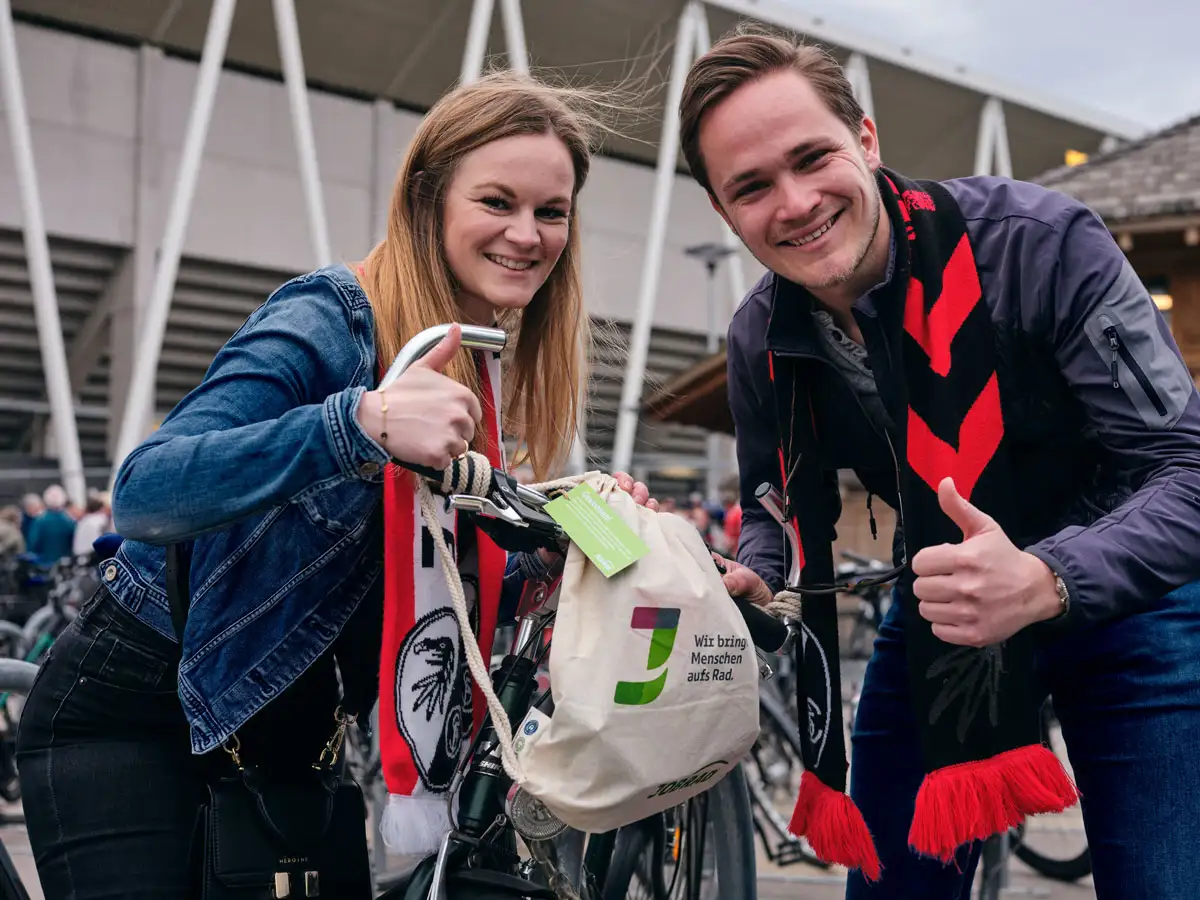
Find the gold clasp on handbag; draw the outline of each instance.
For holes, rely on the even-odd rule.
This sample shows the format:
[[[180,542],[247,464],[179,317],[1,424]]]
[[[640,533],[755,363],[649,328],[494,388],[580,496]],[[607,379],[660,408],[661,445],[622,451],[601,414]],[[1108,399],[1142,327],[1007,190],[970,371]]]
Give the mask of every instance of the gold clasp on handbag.
[[[291,897],[291,875],[287,872],[275,872],[271,896],[277,900],[286,900]],[[304,873],[304,897],[309,898],[315,898],[320,896],[319,873],[311,870]]]
[[[224,743],[223,748],[232,759],[239,771],[244,769],[240,756],[240,751],[241,747],[240,740],[235,733]]]
[[[356,722],[357,716],[345,714],[340,706],[335,710],[334,717],[337,724],[334,732],[322,751],[318,760],[313,766],[314,769],[321,769],[333,765],[343,745],[347,728]]]

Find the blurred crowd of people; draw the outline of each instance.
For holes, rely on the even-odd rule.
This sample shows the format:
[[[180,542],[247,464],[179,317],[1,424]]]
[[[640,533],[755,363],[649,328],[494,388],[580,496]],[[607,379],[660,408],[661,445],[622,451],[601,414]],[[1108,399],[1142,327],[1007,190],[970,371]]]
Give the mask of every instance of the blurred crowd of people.
[[[48,566],[65,557],[91,554],[94,540],[113,530],[108,492],[90,491],[84,508],[71,504],[64,488],[56,484],[48,487],[42,494],[27,493],[19,505],[0,506],[0,557],[27,553],[35,557],[40,564]],[[721,483],[718,499],[705,499],[701,492],[692,492],[684,502],[670,496],[660,499],[661,511],[680,516],[693,524],[711,550],[731,558],[736,555],[741,523],[741,513],[736,476],[731,476]],[[513,473],[518,481],[527,482],[532,478],[526,467],[518,467]]]
[[[0,556],[30,554],[41,565],[49,566],[63,558],[92,554],[93,542],[112,528],[110,502],[108,492],[90,491],[85,506],[81,508],[71,503],[64,488],[56,484],[46,488],[42,494],[30,493],[23,497],[20,506],[10,505],[0,508]]]
[[[709,549],[729,558],[735,558],[741,527],[741,509],[739,501],[737,476],[733,475],[721,482],[718,498],[706,499],[701,492],[692,492],[683,504],[670,496],[660,500],[661,511],[681,516],[691,522],[699,532]]]

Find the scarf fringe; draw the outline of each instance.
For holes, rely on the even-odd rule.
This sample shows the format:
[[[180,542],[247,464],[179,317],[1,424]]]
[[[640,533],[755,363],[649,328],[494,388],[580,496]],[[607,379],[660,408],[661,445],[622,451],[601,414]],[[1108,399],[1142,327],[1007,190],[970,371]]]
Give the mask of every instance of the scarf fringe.
[[[1060,812],[1074,805],[1080,797],[1078,789],[1052,751],[1040,744],[1008,750],[988,759],[949,766],[927,774],[919,790],[909,836],[909,845],[916,853],[950,863],[959,847],[973,840],[982,840],[1020,824],[1029,815]]]
[[[396,856],[428,856],[437,852],[445,836],[452,829],[445,796],[414,797],[397,794],[390,794],[380,822],[380,834],[388,851]]]
[[[869,881],[879,881],[882,868],[874,842],[860,811],[849,796],[826,785],[812,771],[805,771],[802,776],[799,793],[788,829],[794,836],[806,838],[817,857],[826,862],[860,870]]]

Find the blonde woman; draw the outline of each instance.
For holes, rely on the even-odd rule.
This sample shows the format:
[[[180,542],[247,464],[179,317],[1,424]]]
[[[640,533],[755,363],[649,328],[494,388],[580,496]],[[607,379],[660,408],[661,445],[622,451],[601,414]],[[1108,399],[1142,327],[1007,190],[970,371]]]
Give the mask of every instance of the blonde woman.
[[[342,684],[380,681],[380,717],[390,804],[386,837],[406,851],[420,851],[441,825],[436,802],[481,706],[471,703],[468,678],[413,680],[412,670],[447,657],[428,631],[446,618],[421,606],[436,585],[414,511],[412,478],[390,459],[443,468],[470,447],[501,465],[501,436],[514,436],[537,479],[553,474],[569,449],[587,381],[576,200],[587,176],[596,124],[574,94],[521,76],[500,74],[450,92],[426,116],[398,173],[385,239],[360,263],[322,268],[280,286],[218,353],[205,379],[121,465],[113,498],[114,527],[126,538],[115,557],[101,564],[102,587],[55,645],[24,710],[18,749],[30,839],[47,899],[99,896],[178,898],[188,886],[188,845],[207,779],[229,761],[222,748],[236,738],[242,760],[281,771],[309,767],[329,738]],[[489,642],[501,601],[546,572],[547,559],[497,556],[495,546],[450,520],[459,565],[472,596],[480,641]],[[448,322],[504,326],[514,350],[501,375],[497,359],[461,349],[458,329],[384,392],[374,386],[403,343],[426,327]],[[166,597],[164,544],[190,546],[190,607],[180,649]],[[647,489],[622,475],[622,483],[644,504]]]

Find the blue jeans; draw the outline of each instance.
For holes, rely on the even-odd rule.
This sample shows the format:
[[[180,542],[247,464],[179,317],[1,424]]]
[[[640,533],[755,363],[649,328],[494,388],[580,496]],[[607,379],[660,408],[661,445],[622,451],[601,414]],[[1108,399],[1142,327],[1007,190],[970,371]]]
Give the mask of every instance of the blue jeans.
[[[178,646],[132,615],[102,587],[52,645],[22,713],[17,740],[17,757],[28,835],[46,900],[178,900],[189,895],[189,855],[197,811],[206,796],[205,782],[229,764],[221,750],[195,757],[189,751],[188,727],[177,692]],[[308,768],[328,738],[338,690],[332,657],[325,657],[238,731],[245,759],[269,760],[273,766]]]
[[[1193,862],[1200,829],[1200,583],[1192,583],[1151,604],[1142,613],[1044,645],[1038,655],[1038,677],[1052,698],[1082,797],[1082,811],[1094,867],[1097,900],[1145,899],[1192,900],[1200,896],[1200,871]],[[910,708],[901,606],[894,602],[882,625],[865,677],[852,741],[851,792],[874,837],[884,869],[882,879],[873,886],[853,872],[847,883],[846,900],[968,900],[979,848],[963,848],[951,866],[918,857],[907,848],[907,835],[923,770],[915,721]]]

